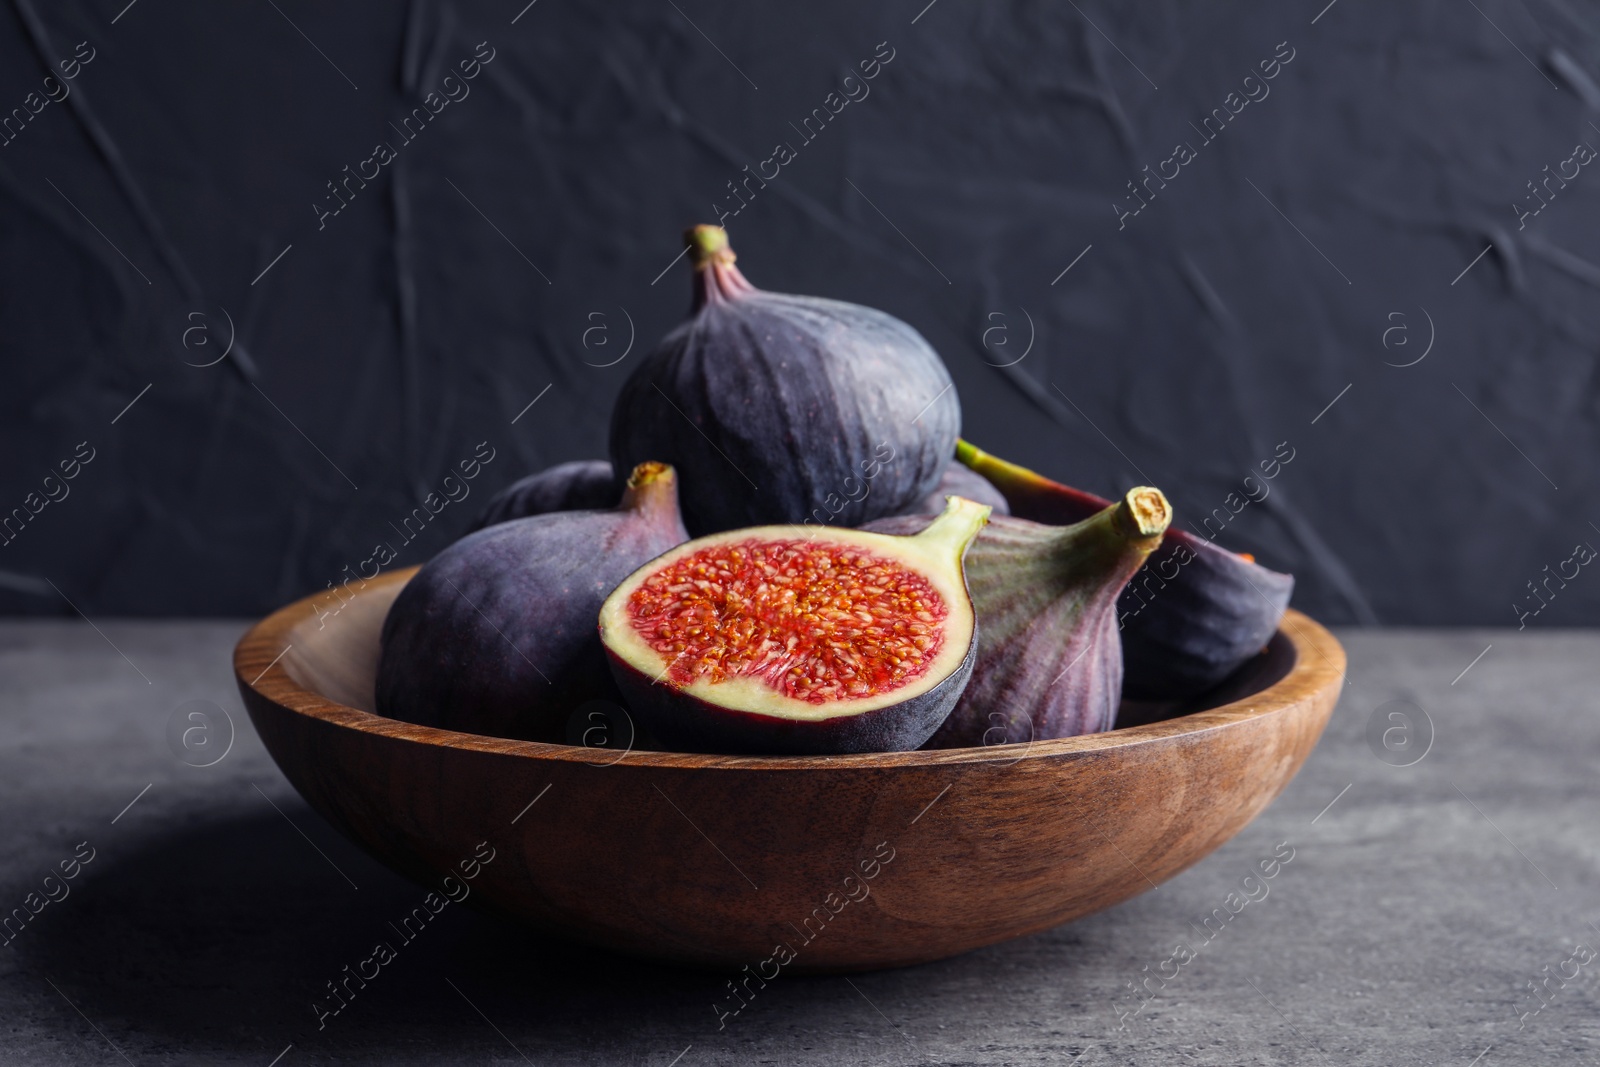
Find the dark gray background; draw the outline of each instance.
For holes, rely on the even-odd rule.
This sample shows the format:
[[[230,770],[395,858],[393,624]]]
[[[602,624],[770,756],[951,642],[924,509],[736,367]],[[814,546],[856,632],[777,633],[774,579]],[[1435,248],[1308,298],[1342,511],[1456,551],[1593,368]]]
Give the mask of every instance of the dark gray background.
[[[1103,494],[1149,480],[1195,524],[1286,440],[1296,457],[1219,540],[1300,578],[1295,604],[1332,622],[1514,625],[1529,583],[1600,535],[1595,481],[1600,177],[1586,169],[1520,232],[1513,203],[1584,140],[1600,147],[1600,7],[1571,0],[1239,4],[973,3],[742,5],[721,0],[366,4],[7,1],[0,10],[0,112],[17,106],[81,40],[96,50],[65,103],[49,103],[0,154],[0,513],[17,506],[83,440],[96,458],[0,555],[0,611],[102,615],[257,613],[343,577],[481,440],[498,450],[465,502],[449,506],[399,561],[418,563],[461,529],[492,490],[543,464],[603,453],[609,403],[634,361],[685,312],[688,270],[672,263],[685,224],[710,220],[726,182],[788,140],[800,156],[728,225],[749,277],[762,287],[866,302],[907,319],[941,351],[961,393],[967,435],[982,446]],[[349,207],[318,230],[315,201],[480,43],[496,58]],[[790,129],[884,40],[895,58],[811,145]],[[1284,41],[1295,57],[1214,143],[1200,146],[1196,124]],[[1184,140],[1199,156],[1120,232],[1113,204]],[[1600,580],[1580,572],[1529,627],[1593,621]]]

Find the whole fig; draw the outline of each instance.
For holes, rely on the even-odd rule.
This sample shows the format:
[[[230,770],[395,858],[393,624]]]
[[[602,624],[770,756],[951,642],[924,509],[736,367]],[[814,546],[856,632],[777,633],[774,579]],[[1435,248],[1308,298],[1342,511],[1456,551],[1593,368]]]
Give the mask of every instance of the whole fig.
[[[1265,647],[1279,626],[1293,590],[1294,579],[1175,527],[1123,592],[1118,603],[1125,669],[1124,696],[1138,700],[1180,702],[1212,688]],[[1014,515],[1049,524],[1075,523],[1106,507],[1108,500],[1062,485],[1017,465],[996,458],[962,440],[957,447],[956,458],[989,480],[1006,496]]]
[[[1123,668],[1116,613],[1118,593],[1161,541],[1171,518],[1170,506],[1158,489],[1140,486],[1080,523],[1063,528],[1009,516],[993,516],[967,554],[966,572],[979,627],[978,657],[972,678],[953,711],[924,748],[971,747],[1056,738],[1108,730],[1113,726],[1121,695]],[[928,523],[927,516],[905,516],[876,521],[868,529],[904,533]]]
[[[682,505],[686,525],[695,536],[759,524],[813,524],[856,526],[875,518],[902,513],[935,489],[959,433],[960,411],[949,375],[935,352],[911,326],[883,312],[834,300],[761,292],[743,278],[721,227],[697,226],[686,234],[695,273],[693,313],[635,367],[615,403],[610,430],[611,460],[619,472],[647,459],[660,459],[685,471]]]
[[[985,478],[958,461],[952,460],[947,466],[934,490],[907,510],[907,514],[921,514],[934,515],[942,512],[947,496],[955,495],[989,506],[994,515],[1010,515],[1010,507],[1002,493]]]
[[[491,497],[482,513],[468,532],[506,521],[558,511],[599,509],[607,507],[618,498],[612,466],[607,460],[581,460],[559,464],[518,480]]]
[[[494,736],[556,742],[566,739],[567,716],[588,699],[618,700],[595,629],[600,606],[617,583],[645,562],[688,538],[677,512],[675,473],[664,464],[646,463],[635,467],[619,506],[611,510],[560,511],[496,524],[460,539],[422,567],[395,599],[383,625],[375,701],[379,714],[414,723]]]

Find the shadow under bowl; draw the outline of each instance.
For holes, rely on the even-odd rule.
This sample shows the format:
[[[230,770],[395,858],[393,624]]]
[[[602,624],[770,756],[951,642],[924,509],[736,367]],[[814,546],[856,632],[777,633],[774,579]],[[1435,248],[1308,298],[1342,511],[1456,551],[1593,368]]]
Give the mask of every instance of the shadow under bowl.
[[[1054,926],[1127,900],[1194,864],[1236,834],[1285,787],[1317,742],[1339,696],[1346,662],[1342,647],[1324,627],[1292,609],[1267,649],[1186,714],[1094,735],[995,747],[834,756],[752,757],[600,749],[493,738],[410,724],[373,713],[381,622],[414,568],[377,577],[333,615],[320,614],[311,597],[278,610],[247,632],[235,649],[234,670],[253,725],[284,774],[314,809],[381,862],[437,890],[444,874],[470,880],[471,899],[535,928],[625,952],[693,965],[799,972],[855,971],[928,962]]]

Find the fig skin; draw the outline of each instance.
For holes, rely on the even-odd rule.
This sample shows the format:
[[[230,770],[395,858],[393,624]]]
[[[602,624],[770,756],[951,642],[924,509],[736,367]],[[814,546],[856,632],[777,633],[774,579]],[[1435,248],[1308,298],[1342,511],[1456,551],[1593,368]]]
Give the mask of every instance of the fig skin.
[[[560,511],[606,509],[617,500],[618,492],[612,466],[607,460],[580,460],[555,465],[537,473],[523,477],[492,496],[481,514],[467,532],[473,532],[502,522]]]
[[[913,327],[881,311],[834,300],[761,292],[743,278],[721,227],[699,225],[687,233],[695,275],[693,313],[636,366],[617,397],[610,428],[610,454],[618,472],[646,459],[660,459],[685,472],[682,506],[686,527],[696,536],[754,525],[810,523],[851,527],[912,508],[938,485],[959,434],[960,408],[949,375],[937,354]]]
[[[1170,506],[1158,489],[1139,487],[1082,522],[1066,527],[1050,526],[1011,516],[993,516],[967,555],[966,571],[981,634],[973,677],[954,710],[924,748],[960,748],[1051,739],[1105,731],[1113,727],[1123,687],[1123,661],[1115,607],[1122,588],[1161,542],[1171,518]],[[908,516],[875,521],[868,529],[908,533],[929,521],[926,516]]]
[[[945,499],[953,494],[991,507],[993,515],[1004,516],[1010,514],[1010,507],[1002,493],[984,477],[957,461],[951,460],[934,490],[906,512],[907,514],[936,515],[943,509]]]
[[[620,504],[614,509],[557,512],[495,524],[455,542],[423,567],[396,597],[382,629],[376,692],[378,714],[413,723],[507,738],[563,742],[568,714],[589,699],[619,700],[593,625],[601,604],[616,584],[643,563],[687,539],[676,507],[676,475],[663,464],[641,464],[634,472]]]
[[[1144,701],[1184,701],[1208,691],[1264,649],[1278,629],[1293,592],[1294,577],[1265,567],[1176,527],[1122,593],[1119,603],[1124,668],[1124,697]],[[958,443],[956,458],[984,476],[1006,496],[1014,515],[1052,525],[1076,523],[1108,505],[1105,499],[1061,484],[981,451],[966,441]]]
[[[639,569],[619,586],[600,611],[601,638],[615,679],[642,730],[656,743],[676,751],[764,755],[840,754],[879,751],[910,751],[922,746],[947,718],[970,681],[979,652],[978,626],[963,573],[962,559],[990,512],[986,506],[952,496],[943,514],[919,519],[921,537],[895,537],[853,530],[823,531],[793,526],[761,527],[699,539]],[[892,703],[821,719],[801,718],[817,706],[770,691],[761,694],[769,710],[736,705],[737,694],[707,685],[697,694],[666,680],[666,671],[657,669],[661,655],[653,650],[639,658],[626,616],[626,602],[644,580],[679,558],[712,543],[744,539],[833,541],[871,549],[931,578],[936,570],[949,568],[935,584],[947,601],[946,637],[963,635],[962,655],[940,679],[926,678],[907,686],[913,693]],[[785,714],[784,705],[805,709],[799,714]],[[934,683],[917,693],[917,684]]]

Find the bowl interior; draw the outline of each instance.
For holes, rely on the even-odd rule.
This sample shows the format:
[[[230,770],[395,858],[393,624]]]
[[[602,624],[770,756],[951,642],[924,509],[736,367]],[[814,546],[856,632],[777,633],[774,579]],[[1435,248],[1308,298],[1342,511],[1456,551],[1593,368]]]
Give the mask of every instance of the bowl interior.
[[[295,683],[337,704],[376,714],[375,686],[383,621],[405,583],[404,579],[389,582],[373,581],[347,601],[320,604],[330,614],[314,614],[292,625],[285,635],[290,647],[281,660],[284,670]]]
[[[416,567],[377,578],[347,599],[332,596],[319,600],[305,618],[290,625],[284,633],[289,646],[280,663],[293,682],[331,702],[376,715],[375,694],[381,630],[389,608]],[[1115,724],[1119,730],[1163,721],[1245,700],[1284,679],[1297,662],[1296,645],[1280,630],[1263,653],[1248,662],[1212,690],[1181,703],[1123,701]]]

